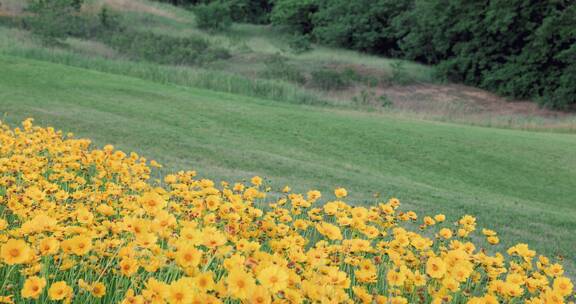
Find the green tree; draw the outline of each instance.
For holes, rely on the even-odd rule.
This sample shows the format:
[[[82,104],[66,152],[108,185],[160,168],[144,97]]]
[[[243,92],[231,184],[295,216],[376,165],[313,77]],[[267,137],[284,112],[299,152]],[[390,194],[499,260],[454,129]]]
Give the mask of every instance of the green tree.
[[[367,52],[388,55],[396,55],[399,49],[396,29],[392,26],[394,19],[408,10],[411,6],[411,1],[383,0],[359,0],[355,1],[333,0],[324,0],[319,10],[314,16],[314,28],[313,33],[319,42],[326,44],[349,48]]]
[[[293,33],[308,34],[312,32],[314,28],[313,19],[313,15],[319,10],[319,0],[276,0],[274,7],[271,13],[271,22],[276,25],[282,26]]]

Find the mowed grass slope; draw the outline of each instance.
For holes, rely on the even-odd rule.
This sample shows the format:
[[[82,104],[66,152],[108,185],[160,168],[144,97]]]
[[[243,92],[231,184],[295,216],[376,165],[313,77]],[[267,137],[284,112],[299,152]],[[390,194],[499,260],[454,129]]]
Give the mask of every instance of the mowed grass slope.
[[[256,175],[268,177],[276,190],[287,183],[302,191],[311,188],[329,191],[336,186],[348,187],[353,202],[366,204],[376,202],[370,196],[378,191],[384,199],[395,195],[408,207],[427,214],[446,213],[452,221],[466,213],[478,216],[480,227],[493,228],[500,232],[504,245],[522,241],[549,255],[563,254],[573,275],[575,267],[576,225],[576,136],[485,128],[402,119],[361,112],[295,105],[183,87],[160,84],[139,79],[8,56],[0,56],[0,110],[4,115],[3,120],[15,124],[26,117],[34,117],[38,123],[64,129],[95,140],[98,145],[110,143],[125,151],[135,151],[164,163],[166,170],[197,169],[200,175],[212,178],[240,180]]]

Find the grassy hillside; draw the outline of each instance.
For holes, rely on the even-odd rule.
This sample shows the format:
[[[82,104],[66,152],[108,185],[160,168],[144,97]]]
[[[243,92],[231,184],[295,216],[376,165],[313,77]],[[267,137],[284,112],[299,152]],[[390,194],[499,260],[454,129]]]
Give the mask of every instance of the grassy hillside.
[[[311,50],[300,53],[290,47],[290,36],[270,26],[243,24],[234,24],[225,32],[209,33],[198,29],[194,15],[190,10],[145,0],[89,0],[82,9],[81,15],[95,18],[105,6],[131,37],[135,33],[156,35],[156,39],[203,39],[212,47],[227,51],[231,57],[196,64],[170,63],[161,65],[139,57],[137,49],[152,53],[153,40],[136,39],[136,46],[129,47],[129,43],[113,43],[99,37],[68,37],[59,45],[46,45],[36,36],[14,25],[19,22],[7,22],[7,27],[0,26],[0,53],[88,68],[111,73],[137,77],[164,83],[169,83],[282,101],[378,112],[401,117],[505,128],[572,133],[576,133],[576,114],[541,109],[529,101],[508,102],[503,98],[478,89],[455,84],[439,83],[434,79],[434,67],[403,60],[396,60],[363,54],[357,52],[314,45]],[[23,14],[22,1],[0,0],[0,22]],[[331,86],[342,80],[346,84],[336,88],[319,88],[317,82],[326,82]]]
[[[575,202],[576,194],[576,136],[495,129],[404,119],[393,116],[339,109],[295,105],[155,82],[11,56],[0,56],[0,111],[8,122],[15,123],[28,116],[36,117],[37,123],[50,125],[94,139],[98,145],[111,143],[126,151],[134,150],[162,162],[167,169],[195,168],[201,175],[214,178],[244,179],[256,174],[269,177],[275,189],[288,183],[298,190],[313,188],[327,191],[335,186],[346,186],[358,204],[371,193],[379,193],[382,197],[397,196],[406,204],[417,211],[445,213],[453,219],[466,213],[477,215],[481,226],[500,230],[504,246],[521,240],[550,255],[563,254],[573,274],[576,257],[572,247],[576,242]]]

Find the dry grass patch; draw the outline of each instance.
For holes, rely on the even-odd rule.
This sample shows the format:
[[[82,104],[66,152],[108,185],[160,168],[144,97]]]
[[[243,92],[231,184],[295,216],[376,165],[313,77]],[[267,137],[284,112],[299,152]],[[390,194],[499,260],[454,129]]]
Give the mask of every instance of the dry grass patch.
[[[0,0],[0,16],[17,16],[23,13],[23,12],[26,7],[26,1],[22,0]]]
[[[123,11],[144,13],[173,19],[179,19],[176,15],[166,10],[161,9],[156,7],[152,5],[141,1],[135,0],[99,0],[91,4],[85,6],[83,9],[87,11],[98,11],[102,6],[106,6],[119,11]]]

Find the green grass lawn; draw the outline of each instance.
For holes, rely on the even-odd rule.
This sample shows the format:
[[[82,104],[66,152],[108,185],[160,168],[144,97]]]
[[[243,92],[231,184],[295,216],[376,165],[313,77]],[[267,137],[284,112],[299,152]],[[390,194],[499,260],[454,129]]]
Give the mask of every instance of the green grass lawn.
[[[200,175],[212,178],[242,180],[257,174],[269,178],[275,188],[291,183],[297,191],[312,188],[329,191],[336,186],[346,186],[351,194],[351,199],[359,204],[373,202],[372,193],[379,192],[384,197],[397,196],[408,207],[420,212],[448,214],[453,219],[467,213],[478,215],[480,226],[499,230],[504,245],[525,242],[549,255],[561,254],[565,256],[571,273],[575,271],[576,214],[576,136],[570,135],[495,129],[403,119],[349,110],[303,106],[157,83],[134,78],[9,56],[0,56],[0,111],[3,115],[2,120],[14,124],[29,116],[35,117],[37,123],[64,129],[92,139],[99,145],[110,143],[125,151],[135,151],[164,163],[166,170],[197,169]]]

